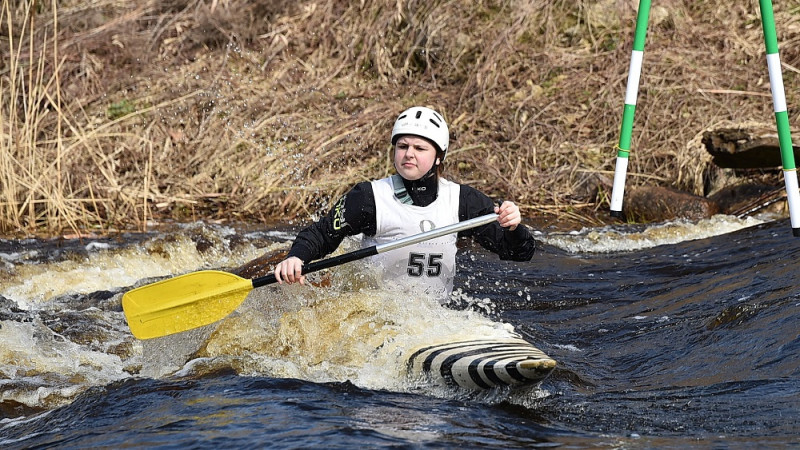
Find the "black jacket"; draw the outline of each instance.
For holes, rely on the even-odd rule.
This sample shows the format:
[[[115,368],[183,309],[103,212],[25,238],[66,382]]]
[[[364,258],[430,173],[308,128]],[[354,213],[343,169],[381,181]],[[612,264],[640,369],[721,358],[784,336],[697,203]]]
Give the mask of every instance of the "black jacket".
[[[300,258],[305,263],[321,258],[335,250],[346,236],[352,236],[362,233],[368,236],[374,236],[376,232],[376,207],[371,182],[363,182],[358,184],[340,199],[326,216],[304,229],[298,235],[288,255]],[[500,260],[527,261],[531,259],[535,251],[536,242],[526,227],[519,224],[513,232],[503,228],[496,222],[459,232],[458,237],[471,237],[483,247],[499,255]],[[494,204],[488,196],[468,186],[461,185],[459,200],[459,220],[463,221],[494,212]]]

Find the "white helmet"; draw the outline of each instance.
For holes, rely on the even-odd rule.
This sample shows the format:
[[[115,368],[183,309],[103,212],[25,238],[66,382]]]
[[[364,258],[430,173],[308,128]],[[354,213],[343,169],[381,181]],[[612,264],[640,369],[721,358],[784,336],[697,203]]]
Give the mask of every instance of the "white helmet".
[[[447,151],[449,147],[449,132],[447,124],[441,115],[432,109],[425,107],[413,107],[401,113],[395,121],[392,131],[391,142],[394,146],[401,135],[413,135],[425,138],[431,141],[443,152],[442,161],[444,160]]]

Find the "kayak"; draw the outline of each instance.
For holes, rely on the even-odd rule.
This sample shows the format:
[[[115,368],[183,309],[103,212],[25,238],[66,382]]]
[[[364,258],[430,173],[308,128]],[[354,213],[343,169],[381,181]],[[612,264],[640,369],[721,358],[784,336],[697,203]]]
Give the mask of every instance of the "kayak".
[[[471,390],[485,390],[497,387],[507,387],[516,388],[533,386],[544,380],[556,368],[556,362],[540,350],[521,338],[492,338],[483,339],[452,341],[423,346],[413,350],[407,362],[408,375],[417,378],[422,377],[440,385]]]

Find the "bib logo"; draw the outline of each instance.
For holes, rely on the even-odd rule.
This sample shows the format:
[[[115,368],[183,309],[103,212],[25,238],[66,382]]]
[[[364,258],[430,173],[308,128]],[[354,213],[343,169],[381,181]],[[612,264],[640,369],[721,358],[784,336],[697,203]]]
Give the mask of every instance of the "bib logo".
[[[426,232],[432,230],[436,228],[436,226],[433,221],[425,219],[425,220],[420,221],[419,227],[422,232]]]
[[[345,202],[346,196],[344,196],[336,203],[333,218],[333,226],[334,230],[339,230],[346,225],[345,220],[344,222]]]

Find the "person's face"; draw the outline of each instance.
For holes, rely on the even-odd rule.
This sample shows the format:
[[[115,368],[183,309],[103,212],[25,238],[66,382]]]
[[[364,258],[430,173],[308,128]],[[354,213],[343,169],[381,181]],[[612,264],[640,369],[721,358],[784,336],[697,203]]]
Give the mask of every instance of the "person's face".
[[[420,137],[409,135],[404,135],[399,138],[395,144],[394,161],[395,167],[398,173],[404,178],[411,181],[418,180],[432,168],[437,159],[435,146],[428,140]]]

